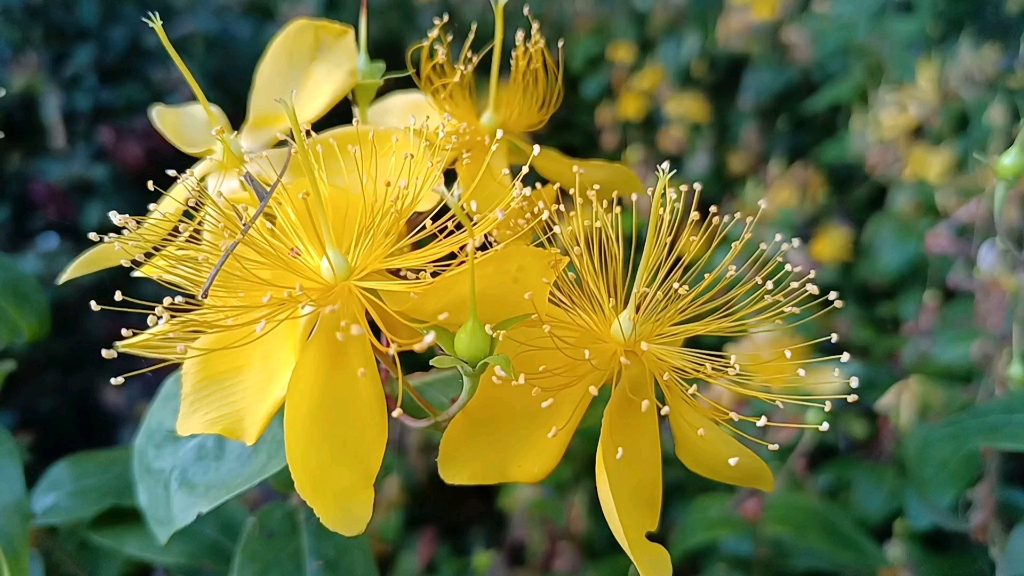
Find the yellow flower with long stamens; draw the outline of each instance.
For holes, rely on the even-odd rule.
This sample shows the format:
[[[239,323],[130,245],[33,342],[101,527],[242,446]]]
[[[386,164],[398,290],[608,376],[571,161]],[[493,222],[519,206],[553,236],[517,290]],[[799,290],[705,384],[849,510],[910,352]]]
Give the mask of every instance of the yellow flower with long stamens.
[[[143,302],[116,292],[114,309],[144,313],[149,329],[137,334],[125,328],[124,339],[102,354],[110,359],[120,352],[182,365],[182,402],[176,428],[180,434],[214,433],[253,444],[283,404],[286,454],[296,489],[329,529],[348,535],[362,533],[371,515],[375,483],[388,435],[386,404],[377,361],[400,375],[397,351],[429,345],[429,336],[386,304],[384,295],[421,291],[442,275],[464,267],[467,234],[454,214],[466,208],[452,202],[450,210],[439,207],[425,217],[410,220],[424,196],[433,193],[445,170],[450,146],[441,134],[424,135],[419,129],[379,128],[372,132],[351,125],[308,139],[291,107],[290,120],[295,138],[295,162],[303,176],[286,182],[254,184],[250,173],[244,180],[255,196],[270,197],[258,219],[251,199],[236,201],[207,189],[193,176],[182,181],[187,193],[181,216],[173,218],[174,237],[156,233],[151,219],[117,215],[119,223],[159,250],[161,258],[154,263],[141,256],[121,262],[126,266],[148,266],[145,275],[180,293],[161,302]],[[472,226],[483,235],[498,225],[497,214],[477,216]],[[271,153],[251,159],[271,174],[284,170]],[[389,345],[376,341],[372,326],[378,327]],[[213,277],[207,298],[198,298]],[[548,258],[543,249],[522,247]],[[135,372],[111,379],[116,385]]]
[[[480,173],[485,174],[480,186],[474,191],[478,211],[488,211],[501,202],[510,178],[509,165],[521,165],[530,157],[533,146],[527,139],[529,133],[542,129],[563,101],[563,70],[562,41],[558,42],[558,58],[551,53],[537,21],[523,8],[530,23],[529,33],[520,29],[515,34],[507,79],[501,77],[505,30],[504,7],[508,0],[492,0],[495,17],[494,41],[479,54],[472,51],[477,25],[471,28],[461,51],[456,53],[451,45],[453,39],[444,29],[448,16],[437,19],[426,40],[409,52],[408,61],[416,80],[432,107],[453,121],[470,127],[463,141],[464,155],[455,167],[470,180]],[[530,160],[532,169],[548,180],[569,188],[579,180],[586,188],[600,183],[607,193],[617,190],[624,194],[640,191],[643,185],[633,172],[620,164],[601,160],[581,160],[568,157],[551,148],[543,147]],[[478,95],[476,71],[489,49],[491,58],[486,94]],[[409,98],[403,103],[421,114],[425,107],[420,99]],[[497,134],[504,134],[503,143],[494,154],[488,152]]]
[[[652,208],[645,239],[637,237],[638,221],[624,222],[621,207],[590,192],[573,194],[573,205],[552,207],[548,223],[545,242],[565,254],[570,262],[552,284],[548,308],[506,332],[497,350],[508,355],[518,375],[514,379],[493,371],[482,379],[475,396],[453,420],[442,438],[438,460],[441,477],[453,485],[541,481],[556,467],[590,402],[609,384],[611,393],[603,418],[596,465],[597,494],[612,531],[643,576],[671,575],[668,551],[645,536],[658,527],[662,499],[660,415],[669,419],[677,456],[691,471],[718,481],[767,490],[774,488],[769,466],[736,436],[777,449],[752,434],[758,427],[792,425],[768,420],[764,413],[741,414],[716,403],[710,391],[718,386],[770,409],[788,404],[822,406],[841,396],[810,393],[786,379],[763,379],[754,366],[744,366],[735,354],[692,347],[691,340],[701,336],[736,337],[782,324],[803,324],[831,306],[842,306],[835,293],[824,294],[813,282],[814,274],[788,263],[784,254],[794,246],[780,237],[754,246],[753,229],[757,217],[718,213],[714,207],[704,220],[697,210],[698,187],[688,203],[688,188],[670,188],[667,166],[660,169],[657,188],[649,191]],[[795,355],[784,364],[798,379],[816,364],[849,359],[846,353],[824,358]],[[833,335],[791,345],[799,351],[837,338]],[[701,248],[709,240],[713,249]]]
[[[352,26],[324,19],[296,18],[290,21],[272,38],[257,65],[249,97],[246,119],[239,130],[235,133],[222,109],[207,99],[196,80],[171,44],[158,15],[152,13],[146,21],[155,31],[196,97],[195,101],[172,105],[157,103],[149,107],[149,117],[154,127],[176,148],[200,159],[191,169],[194,177],[202,180],[209,191],[220,191],[232,199],[247,194],[240,185],[239,172],[246,166],[245,155],[267,150],[289,131],[289,122],[277,100],[294,94],[296,114],[303,125],[316,121],[349,93],[356,83],[357,48]],[[133,233],[130,242],[110,235],[71,262],[57,279],[59,283],[117,265],[124,258],[147,252],[153,245],[141,242],[140,234]],[[183,184],[177,184],[154,206],[148,225],[161,227],[146,230],[145,236],[160,238],[171,231],[175,223],[174,216],[180,215],[188,192]]]

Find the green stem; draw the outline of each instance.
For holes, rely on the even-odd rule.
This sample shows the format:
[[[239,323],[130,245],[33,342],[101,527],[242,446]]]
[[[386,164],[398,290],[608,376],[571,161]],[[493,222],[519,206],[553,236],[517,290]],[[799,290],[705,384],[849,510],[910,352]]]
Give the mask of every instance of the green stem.
[[[402,414],[398,419],[403,423],[414,428],[424,428],[438,424],[444,424],[456,415],[469,401],[474,395],[479,384],[479,380],[480,374],[475,372],[468,374],[464,371],[460,371],[463,378],[463,387],[456,401],[448,408],[439,414],[433,413],[430,417],[421,419],[412,417],[406,414]]]
[[[488,88],[488,105],[482,117],[491,119],[496,124],[497,112],[497,97],[500,80],[500,73],[503,49],[505,23],[504,18],[504,8],[507,0],[491,0],[495,18],[494,40],[492,48],[492,62],[490,72]]]

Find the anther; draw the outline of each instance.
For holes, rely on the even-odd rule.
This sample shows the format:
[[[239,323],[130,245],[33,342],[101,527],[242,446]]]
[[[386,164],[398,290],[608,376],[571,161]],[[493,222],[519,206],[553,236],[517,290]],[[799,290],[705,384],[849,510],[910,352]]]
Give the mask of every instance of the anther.
[[[841,356],[840,357],[840,361],[841,363],[845,363],[849,361],[851,357],[849,353],[850,352],[843,352]]]
[[[557,435],[558,431],[558,430],[557,426],[553,426],[547,435],[548,439],[553,438]]]
[[[670,408],[668,405],[664,405],[660,410],[659,412],[661,416],[667,416],[670,412]]]
[[[621,446],[617,448],[616,456],[616,460],[618,460],[622,458],[624,452],[623,447],[621,447]]]
[[[94,300],[90,300],[89,305],[92,311],[100,311],[101,309],[100,305]]]
[[[124,377],[118,376],[117,377],[113,377],[109,379],[110,383],[115,386],[123,384],[125,381]]]
[[[366,332],[360,324],[352,324],[349,329],[350,335],[357,336],[362,335]]]
[[[703,427],[697,429],[697,435],[700,437],[704,437],[705,435],[705,431]]]
[[[644,399],[641,403],[641,412],[644,413],[648,410],[650,406],[650,402],[648,399]]]
[[[263,319],[256,325],[255,330],[256,334],[261,334],[266,327],[267,323],[267,319]]]
[[[126,338],[130,338],[134,333],[131,329],[125,328],[121,328],[120,334],[121,332],[122,337]]]
[[[396,419],[401,417],[404,413],[403,409],[399,407],[396,407],[391,413],[391,417]]]
[[[554,398],[548,398],[541,403],[541,407],[544,408],[550,407],[553,403],[554,402]]]
[[[357,371],[357,376],[360,378],[365,378],[366,376],[367,371],[364,367],[360,367]]]
[[[824,403],[824,407],[823,408],[825,412],[830,412],[832,409],[833,405],[831,401],[827,399]]]
[[[766,415],[762,415],[758,420],[756,423],[757,428],[758,427],[763,427],[767,425],[768,421],[767,417]]]
[[[824,421],[819,427],[818,425],[818,430],[822,432],[826,432],[829,430],[830,426],[828,421]]]
[[[120,290],[116,290],[114,294],[114,300],[118,302],[122,301],[123,299],[123,295],[121,291]]]
[[[596,386],[592,385],[590,386],[589,386],[588,390],[591,395],[595,397],[599,395],[599,390]]]
[[[101,349],[101,356],[105,359],[113,359],[117,357],[117,351],[112,349]]]
[[[734,411],[729,412],[729,416],[733,421],[737,421],[737,423],[740,419],[740,418],[739,414]]]
[[[856,394],[849,394],[846,398],[847,402],[852,403],[856,402],[859,400],[859,396]]]
[[[776,451],[780,448],[779,444],[768,444],[767,448],[768,448],[769,451]]]
[[[738,464],[739,460],[739,456],[735,456],[728,459],[728,464],[733,467],[734,467]]]
[[[849,384],[851,388],[856,389],[859,387],[859,377],[855,376],[851,376],[849,380]]]

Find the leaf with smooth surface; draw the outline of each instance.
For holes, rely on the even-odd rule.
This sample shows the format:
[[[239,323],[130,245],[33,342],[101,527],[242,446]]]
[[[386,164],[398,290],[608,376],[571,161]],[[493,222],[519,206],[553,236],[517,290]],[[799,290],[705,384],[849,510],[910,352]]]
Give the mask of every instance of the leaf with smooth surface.
[[[320,524],[310,510],[303,505],[296,506],[283,502],[273,502],[260,509],[247,523],[231,565],[229,576],[378,576],[379,572],[366,535],[349,538],[330,532]]]
[[[33,514],[33,523],[38,526],[58,526],[89,521],[106,510],[116,507],[134,507],[135,501],[132,489],[130,455],[130,449],[126,446],[108,449],[90,450],[73,454],[59,460],[47,469],[33,487],[30,501]]]
[[[846,570],[858,573],[873,574],[887,563],[881,548],[868,531],[854,521],[847,511],[842,508],[801,493],[781,493],[767,497],[761,526],[764,534],[790,548],[801,562],[812,563],[839,571]]]
[[[0,549],[3,553],[8,573],[12,576],[28,576],[30,560],[29,537],[30,510],[20,451],[18,446],[11,434],[4,427],[0,426]]]
[[[45,289],[33,278],[21,270],[12,256],[0,252],[0,350],[13,343],[25,343],[35,341],[43,337],[49,332],[50,322],[49,304]]]
[[[158,542],[140,517],[132,515],[116,519],[101,519],[86,528],[85,533],[88,539],[96,545],[121,554],[129,558],[162,567],[181,568],[185,567],[209,569],[224,573],[228,568],[235,545],[247,515],[245,508],[237,502],[230,502],[202,516],[189,526],[176,534],[165,543]]]
[[[179,372],[166,378],[155,396],[132,444],[132,464],[135,493],[140,511],[159,542],[164,543],[177,531],[193,522],[199,515],[213,509],[233,497],[251,488],[285,466],[282,419],[279,413],[260,439],[252,446],[216,435],[178,436],[175,426],[180,404],[181,386]]]
[[[678,515],[677,524],[668,539],[667,547],[674,559],[681,559],[700,549],[715,545],[725,538],[751,535],[752,527],[735,512],[732,493],[710,493],[695,497]]]
[[[959,492],[972,484],[981,472],[981,460],[980,449],[985,447],[1010,452],[1023,452],[1024,446],[1024,393],[1016,393],[981,405],[977,405],[939,422],[921,425],[914,429],[903,442],[903,453],[906,467],[914,486],[922,496],[936,503],[948,505]]]

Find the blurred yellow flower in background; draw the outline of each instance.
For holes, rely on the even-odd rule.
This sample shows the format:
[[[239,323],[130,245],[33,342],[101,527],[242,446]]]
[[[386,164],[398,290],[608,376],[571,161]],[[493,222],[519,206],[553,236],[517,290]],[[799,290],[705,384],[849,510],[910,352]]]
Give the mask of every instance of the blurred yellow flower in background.
[[[785,0],[728,0],[729,6],[744,7],[749,9],[752,17],[755,21],[760,23],[773,22],[779,18],[785,6]]]
[[[959,156],[953,148],[945,144],[936,145],[916,140],[907,150],[902,179],[909,182],[918,181],[923,181],[933,186],[940,186],[946,183],[958,168]]]
[[[848,224],[837,220],[830,220],[817,227],[808,244],[808,253],[816,262],[827,265],[843,263],[851,261],[854,255],[854,244],[856,237],[856,230]]]
[[[652,107],[652,99],[650,95],[639,91],[631,90],[625,90],[621,92],[616,100],[615,108],[617,117],[620,121],[634,123],[642,122],[649,114]]]
[[[762,196],[767,203],[764,210],[766,214],[773,215],[781,211],[790,211],[804,216],[814,213],[824,203],[828,193],[828,182],[826,176],[820,169],[806,161],[798,161],[788,166],[777,160],[769,163],[767,178],[767,187]]]
[[[662,113],[670,120],[702,125],[710,123],[713,118],[713,108],[711,103],[702,91],[691,89],[687,89],[670,94],[661,105]]]
[[[622,39],[617,39],[608,43],[605,50],[605,59],[609,62],[616,65],[626,67],[631,67],[636,63],[639,53],[639,49],[636,43],[630,40]]]
[[[628,87],[640,92],[648,94],[653,94],[665,80],[666,76],[666,72],[664,66],[657,62],[652,62],[647,64],[633,74],[628,81]]]

